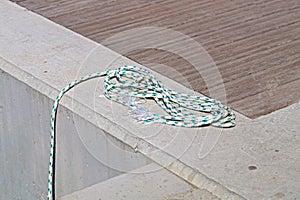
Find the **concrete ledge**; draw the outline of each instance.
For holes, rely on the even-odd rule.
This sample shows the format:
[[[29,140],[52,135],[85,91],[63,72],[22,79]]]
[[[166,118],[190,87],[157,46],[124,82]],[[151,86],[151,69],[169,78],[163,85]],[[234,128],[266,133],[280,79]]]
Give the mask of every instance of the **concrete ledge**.
[[[225,130],[212,128],[190,129],[169,127],[156,124],[145,126],[137,123],[128,117],[126,108],[103,98],[97,98],[103,88],[102,81],[92,80],[71,91],[62,101],[62,106],[70,112],[73,117],[73,122],[66,127],[77,127],[72,131],[77,133],[83,144],[82,148],[97,160],[103,160],[102,147],[98,143],[96,132],[101,131],[115,140],[126,144],[126,151],[133,153],[133,148],[145,156],[136,157],[135,164],[116,171],[128,170],[148,163],[150,159],[167,169],[196,187],[203,189],[222,199],[290,199],[299,197],[300,192],[299,187],[300,174],[299,147],[300,139],[297,133],[300,127],[297,121],[300,117],[299,103],[255,120],[250,120],[242,115],[238,115],[238,126],[233,129]],[[7,1],[0,1],[0,45],[1,69],[10,80],[14,79],[30,88],[46,98],[48,103],[40,108],[31,103],[31,110],[38,109],[42,117],[38,115],[34,116],[35,120],[39,120],[42,132],[35,132],[35,135],[43,134],[43,142],[47,140],[48,123],[47,119],[52,101],[63,87],[78,76],[93,72],[102,71],[109,67],[124,65],[138,65],[138,64],[102,46],[64,28],[38,15]],[[48,146],[46,141],[37,149],[44,149],[38,159],[42,166],[33,163],[17,173],[13,169],[10,174],[6,172],[0,176],[5,176],[3,180],[14,183],[24,174],[24,170],[31,170],[33,174],[38,170],[43,170],[47,164],[47,157]],[[0,195],[5,195],[4,199],[15,198],[13,191],[19,190],[30,197],[46,192],[46,181],[43,186],[46,174],[37,174],[38,183],[38,190],[25,192],[31,186],[17,185],[7,185],[8,190],[0,191]],[[4,134],[15,126],[9,119],[15,118],[21,120],[18,112],[13,112],[10,118],[2,114],[4,124],[1,133],[1,155],[4,160],[8,158],[7,154],[14,145],[13,140]],[[194,92],[165,77],[155,74],[164,84],[173,89],[188,93]],[[2,94],[0,106],[11,104],[9,95]],[[21,111],[30,102],[18,100],[16,104]],[[88,176],[83,167],[74,168],[73,176],[79,172]],[[2,164],[8,170],[13,164],[13,159]],[[74,151],[66,147],[60,156],[66,155]],[[118,160],[110,163],[110,167],[120,167]],[[87,127],[85,123],[91,124],[95,131],[86,131]],[[67,120],[69,115],[63,113],[59,118]],[[28,134],[36,124],[29,124],[30,130],[23,131]],[[70,135],[62,141],[65,146],[67,139],[74,137]],[[63,129],[58,130],[58,134],[69,132]],[[17,94],[23,95],[26,90],[19,90]],[[57,127],[65,127],[65,120]],[[71,168],[69,164],[65,162],[66,170]],[[11,141],[10,145],[4,146],[5,141]],[[8,87],[7,92],[14,91],[7,86],[0,91]],[[29,153],[38,150],[28,148]],[[74,187],[78,191],[83,185]],[[33,155],[27,162],[35,159]],[[66,194],[73,191],[61,191]],[[18,145],[24,145],[20,140]],[[81,118],[85,121],[82,126]],[[12,105],[11,110],[15,110]]]
[[[22,81],[17,80],[14,76],[19,76],[18,71],[13,72],[14,77],[1,69],[11,67],[11,69],[17,69],[16,67],[0,59],[0,87],[1,91],[0,98],[0,160],[4,161],[0,163],[0,178],[1,182],[0,193],[0,199],[46,199],[47,186],[46,181],[48,168],[47,159],[49,155],[49,117],[54,100],[34,89]],[[58,136],[57,163],[57,195],[60,196],[85,188],[98,182],[106,180],[123,173],[140,167],[149,164],[151,161],[140,153],[136,153],[128,146],[105,132],[65,107],[61,106],[59,110],[57,125]],[[94,135],[94,139],[99,147],[99,155],[101,155],[101,160],[97,159],[88,151],[83,142],[82,135],[78,134],[78,128],[84,129],[84,134],[89,135]],[[34,84],[34,78],[27,74],[22,74],[21,78],[27,78]],[[109,166],[108,163],[116,163],[114,167]],[[40,89],[44,86],[39,85]]]
[[[157,164],[151,164],[146,166],[125,174],[116,177],[81,190],[65,196],[60,199],[61,200],[124,200],[128,199],[132,200],[151,199],[155,200],[162,199],[166,200],[183,199],[193,200],[206,199],[215,200],[219,199],[206,191],[195,188],[174,175],[165,169],[160,168]]]

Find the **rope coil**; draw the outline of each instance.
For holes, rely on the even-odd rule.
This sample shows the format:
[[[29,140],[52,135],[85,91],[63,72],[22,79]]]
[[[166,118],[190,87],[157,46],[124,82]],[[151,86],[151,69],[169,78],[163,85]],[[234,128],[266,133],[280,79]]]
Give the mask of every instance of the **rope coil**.
[[[111,100],[129,107],[136,119],[145,123],[159,123],[182,127],[199,127],[211,125],[211,126],[223,128],[227,128],[235,126],[235,115],[230,108],[223,104],[219,101],[208,97],[186,94],[174,91],[163,86],[160,83],[151,72],[145,69],[134,66],[125,66],[112,70],[108,70],[103,72],[99,72],[82,77],[78,80],[75,80],[63,89],[56,98],[52,109],[51,118],[50,149],[50,156],[48,176],[48,192],[47,199],[51,200],[55,199],[55,161],[56,139],[56,134],[55,129],[57,109],[60,101],[64,94],[75,86],[81,83],[94,78],[105,76],[104,83],[105,87],[104,96]],[[146,109],[138,106],[136,99],[154,100],[168,115],[163,115],[152,113]],[[202,116],[199,116],[194,113],[206,113]]]

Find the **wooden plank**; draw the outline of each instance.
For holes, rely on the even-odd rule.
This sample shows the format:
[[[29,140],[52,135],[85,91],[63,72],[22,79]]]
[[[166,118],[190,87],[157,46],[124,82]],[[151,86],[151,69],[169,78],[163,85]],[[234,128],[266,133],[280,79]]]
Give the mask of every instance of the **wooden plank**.
[[[83,35],[103,44],[112,49],[126,50],[126,46],[121,46],[122,38],[119,44],[103,42],[105,39],[117,33],[135,28],[150,26],[167,28],[175,30],[187,35],[203,46],[213,58],[222,76],[223,82],[212,87],[218,88],[224,84],[229,105],[238,111],[250,117],[255,118],[299,101],[300,81],[300,2],[296,0],[281,1],[277,0],[259,0],[255,1],[249,0],[220,1],[208,0],[199,1],[195,0],[176,1],[172,0],[161,1],[127,0],[120,1],[106,0],[101,1],[93,0],[43,0],[39,1],[31,0],[15,0],[21,5]],[[192,65],[177,55],[165,51],[154,49],[147,49],[131,52],[125,55],[142,64],[153,63],[158,63],[166,66],[147,66],[187,86],[196,91],[209,95],[209,91],[202,77]],[[197,56],[192,48],[188,50],[189,56]],[[216,77],[212,76],[208,79],[212,80]],[[210,70],[208,65],[204,70]],[[131,38],[123,38],[124,41]],[[182,50],[187,51],[183,46]]]

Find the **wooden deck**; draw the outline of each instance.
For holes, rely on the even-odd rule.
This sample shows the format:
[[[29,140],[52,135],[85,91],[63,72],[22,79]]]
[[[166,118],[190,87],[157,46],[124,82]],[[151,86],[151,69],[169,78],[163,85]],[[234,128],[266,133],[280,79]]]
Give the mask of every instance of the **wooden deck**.
[[[39,0],[14,0],[19,4],[91,39],[100,43],[107,38],[117,33],[135,28],[150,26],[169,28],[187,35],[202,45],[210,54],[219,68],[226,90],[228,105],[247,116],[255,118],[299,101],[300,96],[300,0],[279,1],[273,0],[235,0],[231,1],[223,0],[218,1],[210,0],[199,1],[195,0],[176,1],[172,0],[161,1],[131,0],[116,1],[110,0]],[[197,71],[183,58],[165,51],[153,49],[133,51],[126,56],[142,64],[157,63],[169,66],[177,71],[176,73],[168,67],[154,67],[155,70],[201,93],[209,94],[205,83]],[[114,44],[104,42],[107,47],[114,48]],[[178,77],[178,71],[185,79]],[[190,49],[191,55],[194,51]]]

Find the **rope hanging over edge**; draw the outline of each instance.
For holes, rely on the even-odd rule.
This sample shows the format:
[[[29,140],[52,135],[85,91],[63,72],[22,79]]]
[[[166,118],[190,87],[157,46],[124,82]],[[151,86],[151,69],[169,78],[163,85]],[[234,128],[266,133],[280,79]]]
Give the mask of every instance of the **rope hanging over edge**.
[[[205,96],[190,95],[174,91],[163,86],[160,83],[151,72],[145,69],[134,66],[126,66],[111,70],[107,70],[103,72],[99,72],[82,77],[78,80],[75,80],[62,89],[58,96],[56,98],[51,112],[50,135],[50,157],[48,175],[48,189],[47,200],[55,200],[55,165],[56,143],[56,133],[55,129],[56,123],[56,116],[59,103],[64,94],[75,86],[81,83],[91,79],[105,76],[104,83],[105,87],[104,96],[109,99],[129,107],[131,112],[137,116],[138,120],[147,123],[152,123],[156,122],[181,127],[198,127],[211,125],[215,127],[226,128],[234,127],[236,123],[235,120],[235,115],[230,108],[223,104],[219,101]],[[151,99],[155,101],[158,105],[166,111],[167,115],[154,114],[145,109],[138,106],[135,100],[136,98]],[[199,117],[194,112],[202,112],[207,114]]]

